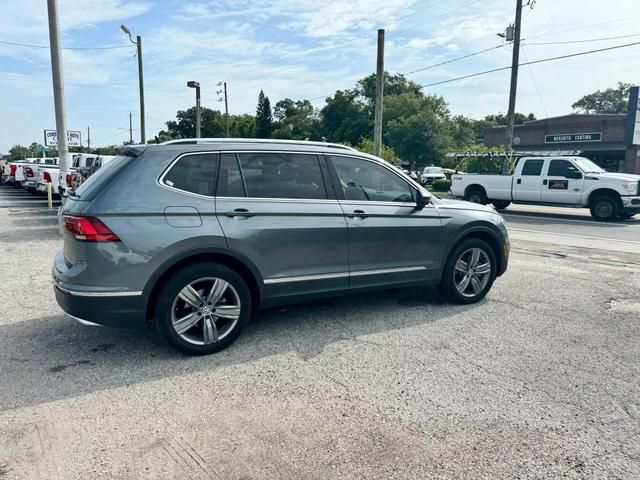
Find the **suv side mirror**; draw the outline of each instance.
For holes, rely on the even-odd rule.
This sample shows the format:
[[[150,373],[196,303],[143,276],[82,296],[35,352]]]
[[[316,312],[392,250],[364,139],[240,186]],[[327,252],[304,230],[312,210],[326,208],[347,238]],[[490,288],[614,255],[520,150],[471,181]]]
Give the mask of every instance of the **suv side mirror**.
[[[416,191],[416,207],[418,210],[422,209],[428,205],[431,201],[431,195],[427,194],[420,189]]]

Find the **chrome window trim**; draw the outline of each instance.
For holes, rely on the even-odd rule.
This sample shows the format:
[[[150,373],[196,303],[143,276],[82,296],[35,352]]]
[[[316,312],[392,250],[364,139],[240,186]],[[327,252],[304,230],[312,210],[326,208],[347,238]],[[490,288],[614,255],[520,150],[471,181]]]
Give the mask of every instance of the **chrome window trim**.
[[[264,279],[264,284],[266,285],[283,283],[305,281],[321,280],[343,278],[353,276],[360,276],[409,272],[427,270],[426,266],[414,266],[410,267],[398,267],[382,269],[363,270],[359,271],[335,273],[329,274],[310,275],[286,277],[279,277]]]
[[[141,291],[115,291],[95,292],[81,291],[69,289],[61,286],[56,282],[54,286],[63,292],[73,296],[88,297],[120,297],[141,296],[143,292]]]

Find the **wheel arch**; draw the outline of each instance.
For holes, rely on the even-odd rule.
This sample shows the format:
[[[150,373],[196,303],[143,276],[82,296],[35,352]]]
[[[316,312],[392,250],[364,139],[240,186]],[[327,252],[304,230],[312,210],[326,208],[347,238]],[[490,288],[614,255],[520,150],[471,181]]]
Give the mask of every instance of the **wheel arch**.
[[[163,280],[169,277],[178,270],[188,265],[201,262],[214,262],[226,266],[241,275],[246,282],[251,294],[254,309],[258,308],[265,298],[263,280],[257,268],[248,260],[237,253],[215,249],[198,249],[182,253],[171,258],[161,265],[154,273],[148,281],[143,291],[142,300],[145,321],[149,321],[154,317],[156,300],[163,284]]]
[[[610,188],[602,187],[603,188],[598,188],[592,191],[588,194],[587,203],[586,207],[590,208],[592,206],[593,202],[597,197],[602,196],[608,196],[616,198],[621,206],[622,202],[620,198],[620,193],[615,190]]]
[[[460,243],[470,238],[473,238],[485,241],[491,248],[496,259],[496,267],[497,277],[504,273],[503,257],[501,249],[502,247],[498,234],[488,227],[478,226],[477,227],[467,230],[458,235],[449,245],[451,245],[448,249],[443,259],[443,267],[451,254]],[[440,276],[444,275],[444,268]]]
[[[466,198],[469,193],[470,192],[474,190],[478,190],[482,191],[485,196],[486,199],[487,197],[487,193],[486,189],[483,185],[475,183],[466,187],[464,193],[464,198]]]

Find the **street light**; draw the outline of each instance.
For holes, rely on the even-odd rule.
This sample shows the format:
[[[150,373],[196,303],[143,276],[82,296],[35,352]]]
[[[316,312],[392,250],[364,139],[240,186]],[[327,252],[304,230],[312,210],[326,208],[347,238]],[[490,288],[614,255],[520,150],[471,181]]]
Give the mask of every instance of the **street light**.
[[[200,86],[199,82],[193,81],[188,81],[186,85],[190,88],[196,88],[196,138],[200,138],[201,126],[201,120],[200,97]]]
[[[128,35],[130,41],[137,46],[138,71],[139,75],[139,84],[140,106],[140,119],[141,143],[146,144],[145,125],[145,118],[144,95],[143,73],[142,52],[142,45],[141,36],[136,36],[136,41],[133,40],[131,32],[126,25],[121,25],[120,27],[123,32]]]

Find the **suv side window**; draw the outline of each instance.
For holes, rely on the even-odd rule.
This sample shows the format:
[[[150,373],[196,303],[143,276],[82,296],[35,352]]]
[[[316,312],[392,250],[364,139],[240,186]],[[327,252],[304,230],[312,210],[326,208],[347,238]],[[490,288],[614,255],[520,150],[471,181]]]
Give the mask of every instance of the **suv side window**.
[[[566,160],[551,160],[548,171],[548,176],[562,177],[567,178],[573,179],[582,177],[578,169],[570,162]]]
[[[319,162],[317,155],[282,153],[261,152],[259,153],[239,153],[238,156],[248,197],[261,198],[319,199],[328,199]]]
[[[165,175],[163,179],[163,183],[171,187],[188,192],[203,195],[212,196],[214,191],[218,154],[189,154],[180,158]]]
[[[544,159],[537,159],[533,160],[528,160],[524,163],[521,174],[523,176],[540,176],[544,163]]]
[[[337,172],[346,200],[392,202],[415,202],[415,197],[414,189],[406,182],[381,165],[366,160],[350,157],[330,156]]]

